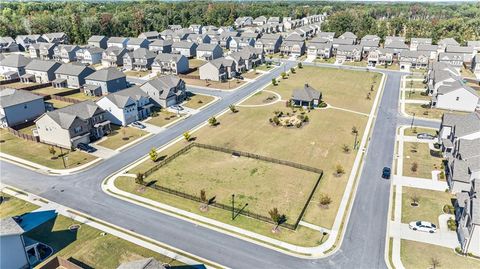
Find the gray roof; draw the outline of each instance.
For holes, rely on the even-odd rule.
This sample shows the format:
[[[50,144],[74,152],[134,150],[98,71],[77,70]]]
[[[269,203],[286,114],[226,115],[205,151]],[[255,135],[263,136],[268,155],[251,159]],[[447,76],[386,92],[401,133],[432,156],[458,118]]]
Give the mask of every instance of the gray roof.
[[[310,43],[308,47],[310,48],[313,47],[317,49],[318,49],[322,50],[327,48],[331,49],[332,47],[332,43],[330,42],[326,42],[328,43]]]
[[[159,262],[153,258],[147,258],[139,260],[125,263],[123,263],[116,269],[165,269],[165,267]]]
[[[471,140],[465,139],[459,139],[458,142],[458,152],[461,156],[462,159],[468,160],[469,158],[476,157],[480,156],[480,138],[475,139]]]
[[[147,41],[148,43],[147,39],[143,38],[130,38],[127,43],[127,45],[139,45]]]
[[[48,116],[64,129],[69,129],[72,124],[77,117],[83,120],[88,120],[98,112],[96,111],[104,111],[96,103],[91,100],[87,100],[79,103],[74,104],[52,111],[46,112],[43,116]]]
[[[102,35],[94,35],[90,37],[87,42],[99,42],[103,40],[104,39],[106,39],[106,37]]]
[[[400,57],[403,58],[403,57],[410,58],[417,58],[423,56],[427,57],[430,56],[426,53],[428,52],[416,51],[410,51],[409,50],[401,52]]]
[[[362,42],[361,40],[360,45],[363,47],[379,47],[379,41],[377,40],[363,40],[362,38]]]
[[[446,84],[439,86],[437,90],[438,94],[446,94],[455,91],[459,89],[464,89],[469,92],[478,97],[478,95],[475,90],[461,82],[460,80],[455,80],[455,81],[447,83],[444,83]]]
[[[103,53],[104,49],[97,47],[90,47],[86,48],[80,50],[87,51],[91,54],[99,53]]]
[[[339,48],[338,46],[337,51],[342,51],[353,52],[355,50],[361,51],[362,50],[362,46],[360,45],[339,45]]]
[[[320,32],[316,35],[321,38],[323,37],[324,38],[333,38],[335,36],[335,32]]]
[[[261,39],[270,40],[275,40],[275,41],[280,38],[281,38],[281,35],[279,34],[263,34],[261,38]]]
[[[467,46],[472,47],[480,47],[480,40],[474,40],[476,41],[470,40],[472,41],[467,41]]]
[[[292,97],[292,99],[297,100],[305,101],[309,102],[312,101],[316,99],[321,99],[321,93],[313,88],[307,84],[305,84],[303,88],[293,90]]]
[[[140,88],[143,89],[154,89],[160,93],[160,95],[159,93],[160,98],[165,98],[169,95],[169,90],[173,88],[178,86],[181,80],[180,78],[174,75],[166,75],[168,76],[163,76],[149,81],[143,84]]]
[[[149,50],[145,48],[136,48],[132,53],[133,58],[154,58],[158,55],[156,53]]]
[[[142,90],[137,86],[132,86],[132,87],[113,93],[111,93],[101,98],[106,98],[109,100],[118,107],[120,108],[124,108],[130,98],[131,100],[136,101],[143,97],[148,98],[149,96]]]
[[[44,36],[45,36],[49,39],[56,38],[61,38],[66,35],[64,32],[55,32],[53,33],[45,33]]]
[[[427,44],[427,45],[432,43],[432,39],[430,38],[417,38],[413,37],[410,39],[410,43],[417,42],[415,43],[422,44]]]
[[[466,161],[457,159],[452,159],[450,167],[451,167],[450,172],[452,176],[452,180],[466,183],[470,183],[470,175],[468,171],[468,164]]]
[[[340,37],[339,35],[339,38],[344,39],[357,39],[357,36],[351,32],[347,32],[343,33]]]
[[[0,61],[0,66],[14,67],[18,68],[19,67],[23,67],[27,65],[31,60],[31,59],[24,56],[20,54],[11,54],[7,56],[6,55],[4,59]]]
[[[27,91],[8,88],[7,89],[1,90],[0,93],[0,107],[4,108],[32,101],[34,100],[43,99],[43,97],[32,93],[28,91]]]
[[[0,37],[0,43],[15,43],[15,40],[11,37],[6,36],[4,37]]]
[[[285,39],[285,41],[295,41],[304,42],[305,40],[305,38],[296,33],[295,33],[288,35]]]
[[[110,43],[122,43],[129,40],[127,39],[129,38],[121,37],[110,37],[107,42]]]
[[[441,40],[437,43],[440,45],[454,45],[458,46],[460,45],[455,39],[451,38],[445,38]]]
[[[480,131],[480,112],[473,112],[468,114],[464,115],[459,114],[445,113],[442,119],[442,125],[454,127],[454,132],[456,137],[462,137],[466,135]]]
[[[197,51],[212,51],[217,48],[217,47],[221,49],[219,45],[217,44],[205,44],[201,43],[203,44],[199,44],[197,48]]]
[[[362,37],[361,42],[372,41],[380,41],[380,37],[379,37],[376,35],[364,35],[366,36]]]
[[[427,51],[431,52],[432,51],[436,52],[438,48],[438,45],[424,44],[419,44],[417,47],[417,51]]]
[[[141,37],[149,38],[150,37],[158,37],[160,35],[158,31],[147,31],[149,32],[144,32],[139,35],[139,39]]]
[[[445,60],[450,61],[448,60],[463,61],[464,59],[464,54],[462,53],[454,53],[440,52],[438,56],[439,60]]]
[[[399,40],[392,40],[389,44],[387,44],[383,47],[387,48],[400,49],[408,49],[409,47],[403,41]]]
[[[333,40],[333,44],[346,45],[353,45],[355,43],[355,39],[346,39],[334,38]]]
[[[195,44],[194,42],[182,41],[177,41],[179,42],[174,42],[172,45],[173,48],[189,48],[189,49],[193,47]]]
[[[5,218],[0,220],[0,236],[15,235],[20,235],[24,233],[24,231],[21,227],[13,218],[9,217]]]
[[[60,63],[54,61],[44,60],[34,59],[24,68],[27,70],[42,71],[46,72],[47,71],[54,70],[58,69],[61,65]]]
[[[92,74],[95,70],[93,68],[86,66],[82,64],[76,63],[68,63],[66,64],[62,64],[55,72],[55,74],[63,74],[68,75],[77,76],[83,72],[84,70],[89,69],[92,71]]]
[[[89,75],[84,79],[89,80],[100,81],[104,82],[114,80],[121,78],[126,78],[125,74],[114,67],[110,67],[108,68],[100,69]]]
[[[223,65],[224,66],[232,66],[234,62],[233,60],[224,58],[225,57],[220,57],[222,58],[218,58],[207,62],[213,65],[218,68],[219,68]]]
[[[446,50],[447,53],[468,53],[473,54],[473,53],[475,49],[472,47],[457,46],[453,45],[447,45]]]
[[[127,51],[125,50],[127,49],[114,46],[110,46],[112,47],[108,47],[104,52],[108,54],[113,53],[118,56],[118,55],[124,51]]]
[[[150,47],[155,46],[170,46],[174,43],[173,42],[172,40],[167,40],[157,39],[155,40],[149,44]]]
[[[180,54],[161,53],[160,53],[155,57],[155,61],[164,62],[168,62],[173,61],[177,63],[183,58],[187,58],[186,57]]]

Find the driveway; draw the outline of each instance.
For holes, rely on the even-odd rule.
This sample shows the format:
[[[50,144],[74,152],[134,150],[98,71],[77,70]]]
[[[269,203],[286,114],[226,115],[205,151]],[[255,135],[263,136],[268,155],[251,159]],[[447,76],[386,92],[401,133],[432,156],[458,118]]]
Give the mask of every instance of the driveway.
[[[390,235],[393,237],[399,237],[402,239],[421,242],[429,244],[432,244],[444,247],[453,248],[459,246],[456,232],[445,229],[438,229],[436,233],[431,233],[418,231],[414,231],[410,229],[408,224],[404,223],[396,223],[392,220],[390,223]]]
[[[119,153],[119,151],[114,150],[104,147],[100,146],[97,144],[92,144],[93,147],[97,149],[95,152],[91,153],[88,154],[104,159],[106,159],[110,158]]]

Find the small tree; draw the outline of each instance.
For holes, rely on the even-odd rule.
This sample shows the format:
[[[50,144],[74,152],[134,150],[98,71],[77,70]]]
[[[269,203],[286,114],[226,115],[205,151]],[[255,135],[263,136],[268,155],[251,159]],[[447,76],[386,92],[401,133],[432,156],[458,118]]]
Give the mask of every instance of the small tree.
[[[149,153],[150,159],[154,162],[156,162],[158,158],[158,154],[156,149],[154,148],[152,148]]]
[[[139,172],[139,173],[136,174],[135,183],[140,184],[144,184],[144,174]]]
[[[184,138],[188,143],[191,139],[191,135],[188,131],[184,133],[183,134]]]
[[[52,156],[52,158],[54,158],[56,153],[56,151],[54,147],[52,146],[50,147],[49,148],[49,152]]]
[[[128,140],[128,138],[126,134],[126,128],[121,128],[122,139],[124,140]]]
[[[229,105],[229,108],[232,113],[234,113],[238,112],[238,111],[235,105],[234,104],[230,104],[232,105]]]
[[[335,169],[337,177],[338,176],[342,176],[345,172],[345,171],[342,165],[338,164]]]
[[[345,153],[349,153],[350,151],[350,149],[348,145],[344,144],[342,147],[343,152]]]
[[[207,202],[206,193],[204,189],[203,188],[200,192],[200,197],[201,201],[205,203]]]
[[[411,165],[411,171],[415,173],[416,171],[417,173],[418,167],[418,163],[417,162],[413,162]]]
[[[430,264],[432,269],[437,269],[435,268],[440,267],[440,261],[436,258],[432,257],[430,260]]]
[[[300,61],[298,64],[298,68],[301,69],[303,68],[303,65]]]
[[[358,131],[356,126],[353,126],[352,129],[352,134],[358,134]]]
[[[295,70],[292,66],[290,69],[290,72],[293,74],[295,74]]]
[[[371,99],[371,94],[369,91],[366,96],[366,99],[369,100]]]
[[[418,206],[420,200],[419,196],[415,193],[413,194],[412,194],[410,198],[411,200],[411,205],[414,206]]]
[[[200,199],[202,203],[200,207],[200,210],[205,212],[208,211],[208,206],[216,202],[215,201],[216,197],[214,196],[209,199],[208,199],[206,195],[206,192],[203,188],[200,192]]]
[[[332,200],[328,195],[324,194],[323,193],[320,197],[320,207],[327,209],[328,209],[330,204],[331,204]]]
[[[275,223],[276,225],[272,230],[273,234],[274,233],[278,232],[278,228],[281,224],[286,222],[287,220],[287,218],[285,214],[280,214],[277,208],[274,208],[268,212],[271,218]]]
[[[281,75],[282,79],[285,79],[287,75],[286,72],[282,72]]]
[[[217,119],[216,118],[212,116],[212,117],[208,119],[208,123],[212,126],[216,126],[218,123]]]
[[[272,85],[276,86],[277,84],[277,82],[275,78],[272,78]]]

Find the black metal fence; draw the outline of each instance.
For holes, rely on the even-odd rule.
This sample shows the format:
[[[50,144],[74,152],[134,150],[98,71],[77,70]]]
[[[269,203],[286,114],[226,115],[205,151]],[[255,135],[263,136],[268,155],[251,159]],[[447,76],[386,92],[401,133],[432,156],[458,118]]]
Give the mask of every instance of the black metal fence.
[[[318,178],[301,212],[297,218],[296,218],[294,223],[285,222],[280,225],[281,226],[288,229],[295,230],[302,218],[316,190],[323,175],[323,170],[316,168],[288,161],[276,159],[251,153],[224,148],[200,143],[192,142],[183,148],[163,160],[148,170],[143,173],[143,177],[147,177],[168,163],[192,148],[195,147],[222,152],[238,156],[242,156],[283,165],[319,174]],[[269,223],[276,224],[270,217],[251,212],[247,210],[242,210],[239,208],[235,208],[229,205],[227,205],[215,202],[209,206],[234,212],[235,214],[239,214]],[[193,201],[201,203],[204,202],[201,198],[197,196],[158,185],[145,182],[144,185],[157,190]]]

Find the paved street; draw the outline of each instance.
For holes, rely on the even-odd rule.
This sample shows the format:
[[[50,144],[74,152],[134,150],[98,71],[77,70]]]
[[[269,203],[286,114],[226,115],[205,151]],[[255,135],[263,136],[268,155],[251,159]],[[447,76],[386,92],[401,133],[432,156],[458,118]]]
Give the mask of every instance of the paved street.
[[[69,207],[183,250],[232,268],[387,268],[384,259],[385,240],[389,199],[390,181],[381,179],[380,175],[383,166],[391,166],[392,162],[398,111],[398,98],[401,75],[399,72],[384,71],[388,76],[372,135],[357,193],[342,245],[338,251],[324,259],[314,260],[297,258],[266,248],[144,208],[112,197],[102,192],[100,185],[104,178],[146,154],[153,147],[158,147],[165,144],[206,121],[209,117],[223,111],[230,104],[237,102],[270,82],[272,77],[278,76],[285,68],[281,67],[236,91],[229,93],[222,92],[222,99],[199,112],[158,134],[152,136],[125,151],[99,163],[84,172],[68,176],[50,176],[37,173],[4,161],[0,161],[2,182],[33,193]],[[429,125],[435,123],[416,121],[416,125]],[[286,66],[287,70],[296,63],[287,61]],[[405,124],[409,118],[399,118],[398,122]],[[356,69],[351,67],[334,67],[330,65],[326,67]]]

